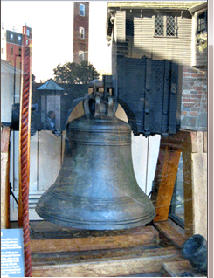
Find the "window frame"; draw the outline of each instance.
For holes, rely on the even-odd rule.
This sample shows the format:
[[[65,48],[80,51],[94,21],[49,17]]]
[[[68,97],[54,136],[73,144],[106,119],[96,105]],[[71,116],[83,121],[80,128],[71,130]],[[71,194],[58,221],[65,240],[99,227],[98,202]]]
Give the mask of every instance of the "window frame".
[[[154,37],[164,37],[164,29],[165,29],[164,26],[165,25],[164,22],[164,15],[157,13],[159,14],[155,14],[154,18]],[[162,18],[163,24],[162,28],[163,26],[162,34],[163,32],[163,35],[157,34],[155,33],[156,31],[156,18],[159,16],[163,17]]]
[[[156,13],[154,16],[154,38],[178,38],[178,29],[177,16],[172,13],[167,13],[169,14],[163,13],[165,14],[161,13]],[[175,35],[167,35],[167,17],[169,17],[172,16],[175,18]],[[156,25],[156,17],[158,16],[162,16],[163,20],[163,35],[155,34],[156,27],[155,23]]]
[[[81,50],[79,52],[79,58],[80,62],[85,60],[85,52]],[[83,55],[83,58],[81,58],[81,55]]]
[[[207,32],[208,27],[207,24],[208,26],[207,15],[207,11],[205,10],[203,11],[198,13],[197,16],[197,34],[204,33],[202,32]],[[202,19],[203,17],[205,26],[203,30],[200,28],[199,30],[199,24],[201,28],[201,23],[199,23],[199,19]],[[201,18],[198,18],[203,15],[203,14],[205,15]]]
[[[28,28],[26,31],[26,34],[29,38],[30,36],[30,30]]]
[[[80,39],[83,40],[85,39],[85,28],[81,26],[80,25],[79,30]],[[84,32],[81,32],[82,31]]]
[[[86,8],[85,4],[81,3],[80,2],[79,9],[79,15],[84,17],[86,13],[86,10],[85,12]],[[83,9],[81,9],[82,6]]]

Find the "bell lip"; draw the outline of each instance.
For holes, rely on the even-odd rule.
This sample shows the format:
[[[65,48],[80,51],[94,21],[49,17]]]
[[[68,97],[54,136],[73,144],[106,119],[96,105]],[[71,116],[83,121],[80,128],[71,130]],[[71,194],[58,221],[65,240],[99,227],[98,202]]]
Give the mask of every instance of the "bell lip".
[[[89,218],[82,218],[78,216],[73,212],[68,217],[64,213],[60,215],[57,213],[57,207],[61,207],[60,203],[56,203],[56,199],[60,202],[65,200],[64,195],[57,196],[56,192],[49,191],[44,194],[39,201],[36,207],[36,211],[41,218],[43,218],[47,221],[63,227],[68,227],[73,228],[93,230],[117,230],[136,227],[136,226],[145,225],[152,221],[155,216],[155,209],[151,201],[146,194],[142,190],[143,196],[143,202],[142,202],[145,206],[138,214],[134,213],[131,215],[124,215],[120,218],[115,218],[111,217],[108,219],[101,217],[98,219],[94,218],[94,212],[88,208],[91,213]],[[127,210],[128,200],[133,201],[133,198],[129,198],[125,197],[120,197],[115,203],[115,199],[105,200],[107,201],[102,200],[101,204],[104,204],[104,206],[110,206],[111,203],[114,204],[116,203],[119,206],[119,210],[124,211],[125,206]],[[45,204],[47,201],[47,197],[54,200],[55,207],[50,210]],[[73,200],[78,201],[80,211],[82,210],[81,203],[85,203],[85,200],[88,200],[88,198],[79,198]],[[145,201],[150,208],[146,209]],[[90,204],[97,203],[91,200]],[[70,198],[68,203],[73,203]],[[128,205],[133,208],[133,204]],[[136,200],[135,198],[136,206],[137,204]],[[114,210],[118,211],[118,209]]]
[[[55,224],[61,227],[72,228],[83,230],[121,230],[134,228],[140,226],[144,226],[148,224],[153,220],[155,216],[155,212],[154,212],[150,215],[146,217],[137,218],[133,221],[131,221],[131,219],[127,220],[113,221],[81,221],[69,220],[69,221],[65,218],[48,215],[43,211],[36,208],[36,210],[40,217],[41,217],[48,222]]]

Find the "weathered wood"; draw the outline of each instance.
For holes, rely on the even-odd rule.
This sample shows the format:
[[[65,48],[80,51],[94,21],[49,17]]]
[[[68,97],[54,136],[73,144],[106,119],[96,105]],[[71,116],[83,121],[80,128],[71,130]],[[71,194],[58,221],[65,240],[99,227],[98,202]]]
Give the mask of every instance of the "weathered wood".
[[[34,253],[32,254],[33,262],[35,266],[42,265],[49,265],[58,264],[63,263],[61,264],[73,262],[78,263],[91,260],[96,260],[103,259],[101,260],[114,259],[121,259],[125,258],[125,259],[142,256],[142,254],[149,251],[150,250],[160,248],[160,247],[156,245],[157,246],[141,246],[125,248],[108,249],[96,250],[85,251],[71,252],[65,252],[57,253],[59,252],[51,253]]]
[[[207,153],[207,145],[208,143],[207,132],[204,132],[203,135],[203,152],[206,153]]]
[[[184,145],[186,141],[186,134],[189,134],[189,132],[183,131],[178,131],[176,134],[165,137],[162,137],[161,143],[161,147],[163,147],[167,146],[172,149],[182,151],[184,147]]]
[[[168,210],[167,209],[166,205],[170,205],[171,195],[173,192],[177,169],[176,163],[177,165],[179,162],[179,152],[183,151],[183,169],[184,181],[183,185],[184,189],[184,223],[186,236],[190,236],[194,233],[201,233],[206,239],[207,235],[207,202],[204,201],[207,200],[207,145],[206,132],[198,131],[180,131],[175,135],[162,138],[157,166],[156,168],[155,181],[156,192],[151,195],[156,207],[156,216],[155,221],[166,220]],[[174,154],[170,159],[169,148],[173,148]],[[168,173],[169,170],[170,176]]]
[[[164,142],[164,138],[161,139],[159,155],[157,165],[155,176],[155,185],[157,189],[157,194],[155,202],[156,217],[155,217],[154,221],[163,221],[168,219],[170,205],[174,189],[176,178],[177,170],[180,158],[181,151],[179,150],[172,149]]]
[[[10,160],[10,135],[11,131],[9,127],[5,127],[3,126],[1,130],[1,228],[9,228],[10,226],[10,185],[9,180]]]
[[[8,153],[10,142],[10,127],[4,126],[2,127],[1,128],[1,153]]]
[[[182,277],[180,276],[184,273],[190,273],[194,276],[192,277],[198,277],[205,276],[199,273],[196,273],[190,264],[189,261],[185,260],[180,260],[182,261],[171,262],[163,263],[163,270],[164,276],[169,277]]]
[[[181,259],[180,254],[175,248],[156,248],[151,250],[147,250],[141,254],[143,255],[137,257],[135,256],[131,258],[97,260],[87,261],[79,263],[71,262],[62,263],[57,263],[57,261],[52,261],[53,265],[49,265],[45,264],[42,266],[37,266],[33,265],[33,276],[36,277],[86,277],[118,276],[141,273],[158,272],[160,271],[163,263],[169,261]]]
[[[158,222],[154,223],[154,225],[162,235],[172,242],[173,245],[177,247],[182,248],[182,247],[184,243],[187,238],[185,234],[185,233],[184,229],[183,229],[170,220],[166,220],[168,221]]]
[[[196,233],[200,233],[207,239],[207,153],[204,152],[204,140],[206,137],[203,132],[197,131],[199,132],[190,132],[187,136],[186,145],[183,154],[183,162],[184,184],[184,224],[186,235],[190,236]]]
[[[183,174],[184,184],[183,188],[184,204],[184,223],[185,231],[187,236],[191,236],[193,233],[193,199],[192,201],[193,194],[192,189],[193,189],[191,184],[192,182],[192,174],[191,157],[191,153],[189,152],[184,152],[183,155]]]
[[[103,233],[103,236],[100,232],[97,236],[92,234],[92,236],[88,235],[80,237],[76,237],[70,233],[70,238],[68,238],[69,234],[67,234],[66,239],[61,238],[49,239],[32,239],[31,242],[32,252],[43,252],[47,253],[56,252],[67,252],[76,251],[91,250],[113,248],[123,248],[136,246],[141,245],[153,245],[157,244],[159,240],[158,233],[153,226],[148,226],[144,227],[140,227],[123,232],[114,234],[108,233]]]

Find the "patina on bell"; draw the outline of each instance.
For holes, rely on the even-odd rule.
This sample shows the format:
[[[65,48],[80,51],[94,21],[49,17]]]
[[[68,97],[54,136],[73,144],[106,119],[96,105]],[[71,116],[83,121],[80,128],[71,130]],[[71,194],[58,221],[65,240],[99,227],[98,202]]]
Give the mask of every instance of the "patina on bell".
[[[131,153],[131,130],[128,124],[116,118],[113,112],[113,100],[110,96],[104,102],[100,96],[97,96],[84,101],[85,115],[71,122],[67,126],[67,137],[69,141],[70,151],[66,151],[63,164],[55,183],[43,194],[38,203],[36,210],[41,217],[48,221],[56,224],[60,226],[91,230],[114,230],[131,228],[149,223],[155,217],[155,210],[150,200],[147,196],[140,188],[136,182],[133,167]],[[95,102],[95,112],[89,109],[89,103]]]

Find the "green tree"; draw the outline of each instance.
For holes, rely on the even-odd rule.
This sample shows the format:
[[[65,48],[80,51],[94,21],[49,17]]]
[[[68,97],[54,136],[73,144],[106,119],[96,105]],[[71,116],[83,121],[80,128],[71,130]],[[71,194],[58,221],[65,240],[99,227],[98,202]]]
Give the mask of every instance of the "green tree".
[[[54,80],[59,83],[72,84],[86,84],[95,79],[99,79],[99,74],[96,70],[93,65],[87,63],[89,62],[85,61],[81,61],[81,63],[80,64],[68,62],[62,66],[60,65],[53,69],[54,75]]]

